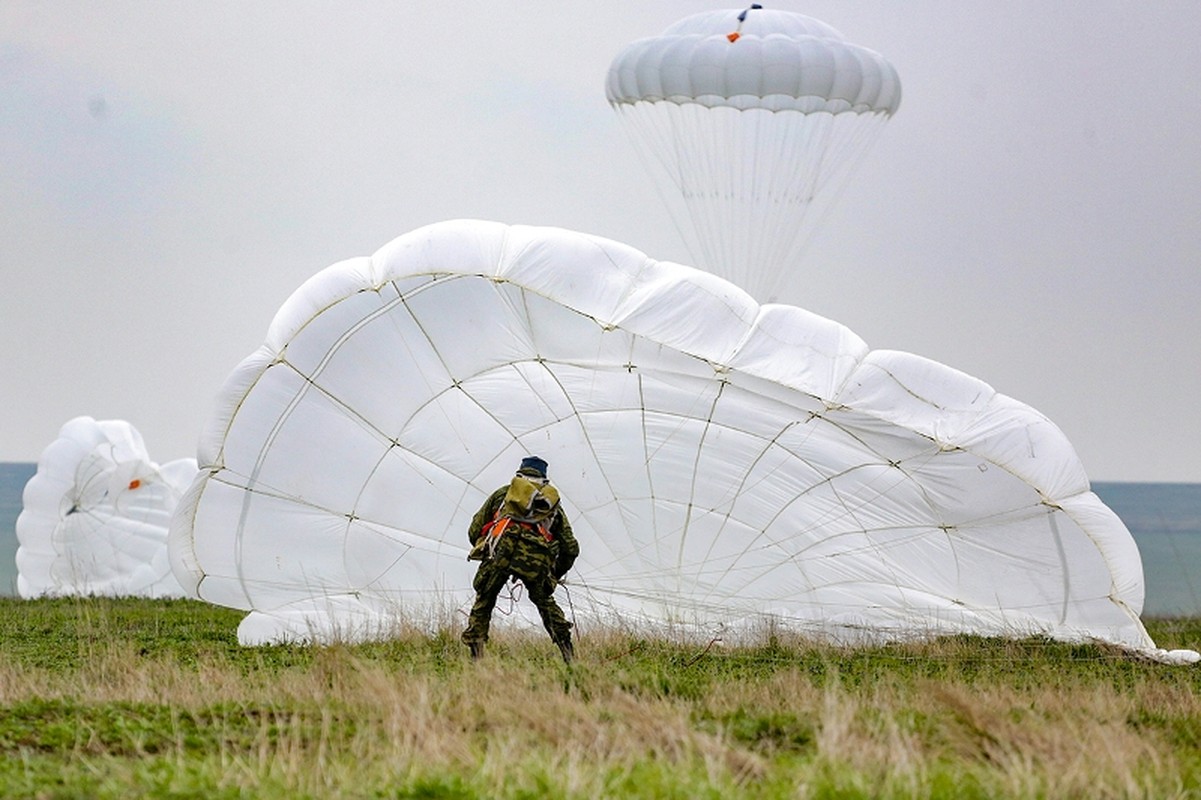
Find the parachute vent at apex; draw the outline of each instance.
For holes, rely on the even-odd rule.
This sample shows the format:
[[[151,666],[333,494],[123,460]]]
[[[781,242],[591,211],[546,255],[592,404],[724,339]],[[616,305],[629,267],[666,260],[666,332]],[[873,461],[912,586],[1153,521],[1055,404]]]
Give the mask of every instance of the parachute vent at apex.
[[[732,281],[761,301],[771,300],[792,275],[804,270],[799,260],[809,237],[901,101],[901,84],[895,68],[879,54],[849,42],[828,24],[791,12],[755,8],[701,13],[681,20],[656,37],[637,40],[619,53],[610,66],[605,94],[657,184],[698,264]]]

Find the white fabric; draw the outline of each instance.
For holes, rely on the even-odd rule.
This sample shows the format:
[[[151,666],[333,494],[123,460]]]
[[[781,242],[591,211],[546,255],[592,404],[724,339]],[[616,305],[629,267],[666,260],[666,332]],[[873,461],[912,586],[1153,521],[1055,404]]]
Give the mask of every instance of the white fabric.
[[[790,12],[763,9],[745,10],[745,23],[738,22],[739,8],[693,15],[671,26],[663,34],[631,43],[610,64],[606,94],[657,185],[697,264],[736,283],[761,301],[772,300],[787,280],[815,226],[833,204],[861,158],[901,102],[901,85],[896,70],[879,54],[850,43],[827,24]]]
[[[159,597],[184,595],[168,564],[166,544],[168,521],[182,494],[197,474],[195,458],[178,459],[161,466],[150,460],[140,433],[126,421],[78,417],[64,424],[57,438],[42,452],[37,471],[24,488],[22,510],[15,525],[19,543],[16,557],[19,594],[23,597],[74,595],[137,595]]]
[[[200,450],[203,468],[173,517],[168,547],[179,582],[206,601],[255,611],[239,632],[243,643],[381,633],[402,616],[416,622],[470,606],[472,573],[465,530],[472,515],[528,454],[544,457],[583,550],[568,583],[574,617],[709,632],[775,624],[840,640],[960,632],[1099,640],[1145,650],[1154,647],[1139,619],[1144,591],[1138,552],[1123,523],[1096,498],[1070,444],[1048,419],[972,377],[912,354],[872,351],[848,329],[795,307],[759,305],[740,289],[701,271],[656,261],[620,243],[561,230],[455,220],[400,236],[371,257],[336,264],[308,281],[280,310],[263,346],[230,376]]]
[[[641,39],[628,45],[611,64],[606,86],[607,97],[613,105],[663,101],[712,107],[767,108],[774,111],[882,113],[890,115],[900,106],[901,90],[897,71],[879,54],[846,41],[834,28],[796,13],[764,9],[749,12],[737,39],[731,42],[729,35],[739,29],[738,10],[703,12],[676,23],[659,36]]]

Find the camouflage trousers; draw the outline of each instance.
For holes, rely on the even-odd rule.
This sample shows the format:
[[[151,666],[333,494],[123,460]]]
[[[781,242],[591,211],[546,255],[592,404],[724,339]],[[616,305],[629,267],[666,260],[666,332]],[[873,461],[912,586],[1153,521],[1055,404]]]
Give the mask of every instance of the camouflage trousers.
[[[461,636],[463,643],[488,642],[491,618],[498,597],[507,582],[514,577],[520,580],[538,611],[545,629],[555,643],[570,643],[572,623],[567,620],[553,596],[555,584],[551,574],[553,557],[542,542],[535,542],[526,537],[506,533],[501,539],[492,558],[481,563],[473,581],[476,598],[470,613],[468,625]]]

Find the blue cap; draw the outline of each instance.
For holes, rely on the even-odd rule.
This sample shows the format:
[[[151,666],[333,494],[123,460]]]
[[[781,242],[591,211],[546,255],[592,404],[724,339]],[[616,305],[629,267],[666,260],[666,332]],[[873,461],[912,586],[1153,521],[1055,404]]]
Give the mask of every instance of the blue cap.
[[[547,469],[548,465],[546,461],[537,456],[529,456],[522,459],[519,471],[532,470],[545,479],[547,473]]]

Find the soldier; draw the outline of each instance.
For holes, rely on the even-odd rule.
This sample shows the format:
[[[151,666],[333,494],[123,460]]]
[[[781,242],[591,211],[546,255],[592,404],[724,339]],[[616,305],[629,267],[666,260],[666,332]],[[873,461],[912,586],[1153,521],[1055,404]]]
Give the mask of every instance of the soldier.
[[[467,559],[481,561],[473,582],[476,597],[462,641],[469,646],[474,660],[482,657],[488,637],[492,613],[499,593],[510,578],[521,581],[538,610],[545,628],[559,648],[565,662],[570,664],[573,657],[570,623],[553,597],[554,589],[575,562],[580,550],[570,525],[559,504],[558,490],[547,479],[547,462],[536,456],[523,458],[515,476],[509,483],[493,492],[473,518],[468,533],[473,548]]]

